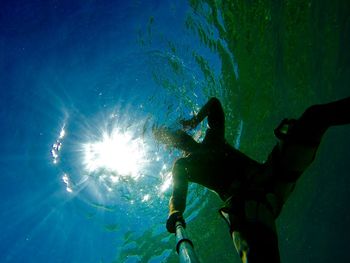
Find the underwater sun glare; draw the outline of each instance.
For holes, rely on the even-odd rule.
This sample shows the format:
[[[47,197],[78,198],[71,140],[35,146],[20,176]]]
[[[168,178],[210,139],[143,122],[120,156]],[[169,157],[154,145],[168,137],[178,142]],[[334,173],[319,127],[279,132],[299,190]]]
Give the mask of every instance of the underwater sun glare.
[[[141,138],[135,138],[128,132],[123,133],[116,129],[109,134],[104,132],[100,141],[86,143],[84,146],[84,161],[85,167],[89,172],[108,171],[111,173],[111,180],[116,181],[122,177],[128,176],[136,179],[140,176],[140,172],[146,160],[146,155],[145,146]]]

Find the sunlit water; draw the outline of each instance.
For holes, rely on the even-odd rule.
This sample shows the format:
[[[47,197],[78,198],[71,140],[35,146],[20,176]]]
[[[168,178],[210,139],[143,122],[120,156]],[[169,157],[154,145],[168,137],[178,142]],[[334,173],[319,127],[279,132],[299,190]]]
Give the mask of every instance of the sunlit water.
[[[272,131],[283,117],[298,117],[309,104],[324,102],[349,95],[349,54],[346,47],[350,36],[348,25],[349,15],[347,2],[282,1],[278,3],[257,1],[44,1],[3,1],[0,10],[1,167],[0,262],[177,262],[174,236],[167,233],[165,227],[171,188],[171,170],[173,161],[182,154],[155,142],[151,131],[154,125],[165,125],[175,129],[179,127],[178,120],[193,115],[211,95],[220,98],[225,108],[227,124],[226,136],[230,143],[257,160],[264,161],[275,142]],[[347,250],[349,228],[348,191],[349,127],[339,127],[327,133],[314,164],[301,180],[277,222],[280,235],[281,259],[285,262],[349,262]],[[222,203],[213,193],[195,185],[190,185],[185,216],[188,225],[187,229],[202,262],[239,262],[225,224],[216,212]],[[192,134],[198,140],[202,139],[206,127],[205,123]]]

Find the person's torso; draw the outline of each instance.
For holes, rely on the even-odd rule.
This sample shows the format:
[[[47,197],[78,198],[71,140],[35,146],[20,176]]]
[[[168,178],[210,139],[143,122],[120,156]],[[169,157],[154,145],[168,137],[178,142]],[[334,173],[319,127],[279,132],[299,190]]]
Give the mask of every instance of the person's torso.
[[[220,197],[224,200],[233,194],[233,192],[241,191],[249,185],[254,177],[259,176],[263,169],[263,165],[252,159],[243,153],[233,147],[222,137],[220,139],[208,130],[205,138],[202,143],[202,151],[206,151],[217,160],[216,165],[215,172],[212,173],[213,180],[210,180],[210,185],[205,186],[218,193]]]

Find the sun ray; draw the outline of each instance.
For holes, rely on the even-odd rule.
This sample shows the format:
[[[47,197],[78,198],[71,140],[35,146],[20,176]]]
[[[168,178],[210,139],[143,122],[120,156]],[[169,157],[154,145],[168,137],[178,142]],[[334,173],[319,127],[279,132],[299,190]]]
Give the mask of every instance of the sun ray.
[[[109,135],[106,131],[103,134],[101,140],[87,143],[83,145],[85,169],[90,173],[97,173],[103,171],[108,174],[108,179],[112,182],[117,182],[122,177],[129,177],[136,179],[140,176],[140,172],[145,162],[145,145],[141,138],[133,137],[131,133],[127,132],[123,132],[115,128]]]

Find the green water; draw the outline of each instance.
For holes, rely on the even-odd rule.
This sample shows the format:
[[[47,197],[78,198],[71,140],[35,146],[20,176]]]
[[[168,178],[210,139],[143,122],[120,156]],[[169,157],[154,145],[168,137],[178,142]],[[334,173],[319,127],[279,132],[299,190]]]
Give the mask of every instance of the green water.
[[[177,97],[187,108],[196,109],[200,104],[196,98],[220,97],[224,105],[227,121],[226,138],[233,144],[237,144],[237,135],[242,127],[240,138],[240,150],[259,161],[265,160],[276,141],[273,135],[273,130],[284,117],[298,117],[308,105],[322,103],[349,96],[350,70],[350,4],[346,1],[252,1],[224,1],[214,0],[200,1],[190,0],[186,19],[184,23],[189,35],[195,35],[202,45],[203,49],[185,48],[177,41],[167,41],[168,50],[163,54],[161,67],[154,63],[154,81],[169,92],[169,96]],[[295,191],[287,202],[281,215],[277,221],[282,262],[348,262],[350,258],[347,249],[350,215],[347,209],[349,178],[349,127],[337,127],[329,131],[325,136],[313,165],[308,169],[300,180]],[[203,262],[240,262],[232,243],[226,227],[216,210],[222,202],[212,193],[199,189],[199,194],[193,196],[189,203],[200,197],[200,203],[205,204],[195,219],[188,226],[188,231],[194,242],[198,253]],[[166,235],[153,236],[151,231],[134,241],[142,246],[134,249],[135,255],[138,250],[144,251],[144,260],[169,248],[169,243],[174,245],[175,239]],[[194,79],[183,62],[184,55],[193,62],[192,66],[200,72],[200,79]],[[156,39],[151,30],[157,25],[157,20],[151,17],[145,33],[149,39]],[[178,262],[173,250],[169,255],[167,262]],[[153,44],[141,37],[141,44],[149,48]],[[125,251],[125,256],[133,252],[131,248]],[[219,67],[212,63],[213,59],[219,62]],[[152,60],[160,60],[158,54]]]

